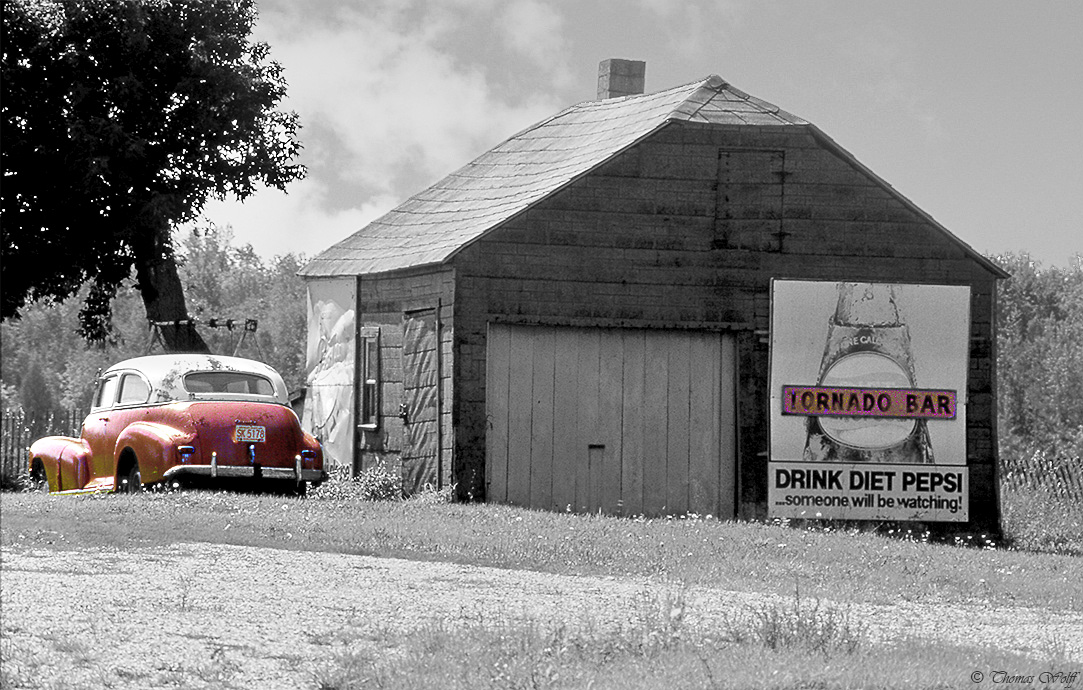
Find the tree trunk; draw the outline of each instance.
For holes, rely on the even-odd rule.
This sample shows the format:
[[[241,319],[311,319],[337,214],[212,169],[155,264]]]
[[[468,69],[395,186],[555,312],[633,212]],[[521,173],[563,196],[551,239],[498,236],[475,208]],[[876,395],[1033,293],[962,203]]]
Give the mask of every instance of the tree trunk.
[[[175,259],[158,256],[145,261],[137,259],[137,279],[148,319],[158,323],[166,352],[210,353],[209,348],[189,318]]]

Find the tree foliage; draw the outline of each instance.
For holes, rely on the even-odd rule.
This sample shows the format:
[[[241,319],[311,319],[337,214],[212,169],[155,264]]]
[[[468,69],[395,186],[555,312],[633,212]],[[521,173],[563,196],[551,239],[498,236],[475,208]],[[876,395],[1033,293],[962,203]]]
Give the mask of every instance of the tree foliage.
[[[306,292],[304,281],[296,274],[305,263],[304,257],[293,254],[276,256],[268,262],[263,261],[249,245],[235,246],[231,230],[211,226],[189,233],[182,244],[183,261],[181,274],[193,316],[205,323],[212,319],[219,321],[234,319],[234,328],[202,329],[213,352],[230,355],[239,346],[238,355],[266,361],[282,373],[290,390],[297,390],[303,385],[306,350]],[[258,330],[241,342],[243,323],[247,318],[258,321]]]
[[[120,285],[134,273],[149,318],[157,320],[185,319],[187,312],[174,258],[173,228],[198,216],[208,198],[247,197],[260,184],[282,189],[305,172],[292,161],[299,151],[296,114],[277,110],[286,88],[280,65],[269,59],[268,45],[249,40],[256,14],[252,0],[6,0],[3,4],[2,83],[2,204],[4,284],[1,316],[14,317],[28,300],[41,298],[66,299],[82,289],[81,332],[91,340],[107,336],[110,304]],[[179,329],[164,333],[176,349],[202,349],[199,337]]]
[[[193,307],[193,313],[200,321],[232,319],[242,326],[245,319],[257,319],[259,328],[242,343],[236,355],[267,362],[282,374],[291,392],[300,389],[304,380],[306,318],[305,285],[296,274],[305,259],[289,254],[264,262],[247,246],[235,247],[231,233],[210,227],[190,234],[179,244],[180,279]],[[44,299],[26,304],[22,319],[0,323],[0,376],[10,405],[33,399],[64,409],[88,409],[97,370],[129,357],[162,351],[159,346],[152,347],[152,334],[147,325],[138,291],[126,282],[110,302],[115,327],[109,339],[89,346],[77,333],[79,305],[77,299],[62,303]],[[200,327],[212,353],[231,355],[237,349],[243,331]],[[76,296],[83,297],[90,287],[85,286]]]
[[[1039,452],[1048,457],[1078,461],[1083,454],[1083,403],[1079,400],[1083,390],[1083,256],[1077,256],[1069,266],[1044,268],[1025,253],[1000,255],[993,259],[1012,276],[1001,283],[998,291],[997,312],[998,417],[1003,449],[1013,452]]]

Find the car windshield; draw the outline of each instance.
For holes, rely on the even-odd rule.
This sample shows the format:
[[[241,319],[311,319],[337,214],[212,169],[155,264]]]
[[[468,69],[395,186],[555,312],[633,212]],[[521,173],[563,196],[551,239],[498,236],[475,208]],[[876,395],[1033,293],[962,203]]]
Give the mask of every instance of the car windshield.
[[[104,407],[110,407],[114,403],[117,385],[119,377],[114,375],[108,376],[101,380],[99,387],[98,394],[94,406],[99,408]]]
[[[190,372],[183,379],[183,384],[186,391],[193,394],[205,394],[209,393],[274,396],[274,389],[272,383],[266,378],[252,373],[229,371]]]

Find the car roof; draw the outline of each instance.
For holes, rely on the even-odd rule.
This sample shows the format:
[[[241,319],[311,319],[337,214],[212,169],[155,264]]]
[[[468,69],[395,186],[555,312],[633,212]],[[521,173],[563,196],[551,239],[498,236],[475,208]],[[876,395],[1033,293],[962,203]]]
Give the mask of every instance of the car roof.
[[[209,396],[191,394],[183,388],[182,381],[184,375],[193,372],[219,371],[257,374],[271,381],[274,391],[274,401],[283,404],[288,402],[288,394],[282,377],[270,366],[262,362],[237,357],[202,354],[177,353],[144,356],[124,360],[109,367],[101,376],[124,370],[134,370],[143,374],[149,381],[154,389],[153,401],[201,399]],[[252,396],[243,396],[243,399],[252,399]],[[220,394],[213,397],[222,399]]]

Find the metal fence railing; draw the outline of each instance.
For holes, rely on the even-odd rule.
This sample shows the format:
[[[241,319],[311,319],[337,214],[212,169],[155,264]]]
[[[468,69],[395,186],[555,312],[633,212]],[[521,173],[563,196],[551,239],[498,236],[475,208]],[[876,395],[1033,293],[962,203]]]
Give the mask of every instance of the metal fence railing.
[[[27,471],[28,453],[29,446],[38,438],[52,435],[79,436],[82,422],[86,413],[80,409],[62,412],[39,415],[27,414],[20,411],[5,411],[0,422],[0,474],[12,478],[20,476]]]

